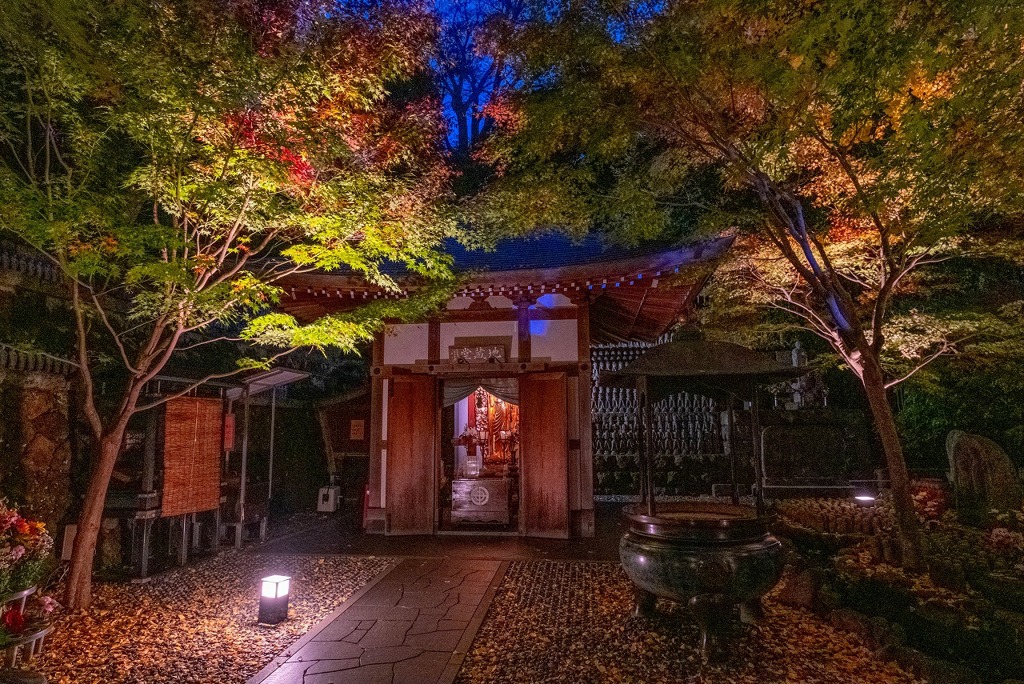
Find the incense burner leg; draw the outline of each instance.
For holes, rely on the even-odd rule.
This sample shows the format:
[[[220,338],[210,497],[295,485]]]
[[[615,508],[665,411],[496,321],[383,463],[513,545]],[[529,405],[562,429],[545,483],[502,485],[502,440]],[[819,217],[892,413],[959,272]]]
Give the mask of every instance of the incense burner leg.
[[[638,586],[634,585],[634,607],[632,613],[632,617],[641,617],[646,618],[651,617],[655,614],[656,595]]]
[[[694,614],[701,632],[699,646],[701,657],[703,661],[717,660],[721,650],[721,645],[725,640],[728,634],[730,626],[730,605],[722,594],[700,594],[691,598],[688,603]]]
[[[758,623],[764,618],[765,614],[763,606],[759,597],[746,601],[739,604],[740,620],[743,624],[754,625]]]

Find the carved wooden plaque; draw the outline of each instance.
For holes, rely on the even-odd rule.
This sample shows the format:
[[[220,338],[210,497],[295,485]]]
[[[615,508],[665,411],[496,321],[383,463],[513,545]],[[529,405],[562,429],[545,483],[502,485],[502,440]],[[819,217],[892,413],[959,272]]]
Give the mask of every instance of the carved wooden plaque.
[[[506,351],[504,345],[497,344],[493,345],[482,345],[466,346],[454,345],[449,348],[449,360],[453,363],[468,363],[472,364],[483,363],[502,363],[506,362]]]

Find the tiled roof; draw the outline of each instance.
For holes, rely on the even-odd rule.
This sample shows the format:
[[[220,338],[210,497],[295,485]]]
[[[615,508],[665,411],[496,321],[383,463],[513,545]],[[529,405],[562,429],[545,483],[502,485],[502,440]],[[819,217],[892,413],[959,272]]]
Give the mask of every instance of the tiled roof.
[[[71,361],[63,359],[41,352],[19,350],[4,344],[0,344],[0,369],[28,372],[32,371],[67,376],[74,372],[76,366]]]
[[[589,234],[581,239],[574,239],[559,231],[500,240],[492,250],[470,250],[453,240],[449,240],[444,250],[453,256],[456,269],[462,271],[502,271],[532,269],[547,269],[570,265],[578,266],[594,263],[612,261],[658,253],[673,247],[668,241],[648,242],[636,247],[625,247],[606,243],[600,236]]]
[[[57,281],[61,277],[55,266],[37,253],[33,252],[26,248],[7,241],[0,241],[0,269],[14,271],[46,281]]]

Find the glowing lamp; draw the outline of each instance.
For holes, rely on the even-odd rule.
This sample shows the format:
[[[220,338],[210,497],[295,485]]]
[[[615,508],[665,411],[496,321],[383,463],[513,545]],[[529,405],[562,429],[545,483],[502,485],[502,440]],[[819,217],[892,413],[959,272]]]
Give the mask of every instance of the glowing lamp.
[[[287,618],[290,584],[290,577],[281,575],[273,575],[261,579],[261,589],[258,622],[264,624],[277,624]]]
[[[859,494],[854,496],[855,503],[859,506],[863,507],[867,507],[874,506],[876,502],[876,497],[872,495],[868,494]]]

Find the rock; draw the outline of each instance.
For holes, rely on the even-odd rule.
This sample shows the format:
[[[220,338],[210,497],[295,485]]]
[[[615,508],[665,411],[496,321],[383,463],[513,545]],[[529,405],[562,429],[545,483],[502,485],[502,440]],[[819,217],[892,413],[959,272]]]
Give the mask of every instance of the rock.
[[[905,670],[923,676],[928,667],[928,656],[910,647],[899,645],[890,645],[878,650],[875,655],[883,660],[892,661]]]
[[[53,410],[54,406],[56,400],[52,394],[48,392],[36,389],[27,389],[23,391],[22,399],[21,414],[23,419],[30,422]]]
[[[869,644],[873,643],[873,625],[871,619],[864,615],[851,609],[843,608],[831,611],[828,615],[829,623],[834,627],[843,631],[851,633],[859,637],[864,641]]]
[[[31,421],[31,429],[35,432],[58,438],[68,435],[68,420],[65,412],[58,410],[52,410],[45,413]]]
[[[879,616],[870,618],[871,630],[870,638],[868,642],[869,647],[873,650],[890,645],[904,645],[906,637],[905,632],[901,627],[892,625],[888,620]]]
[[[900,667],[926,679],[931,684],[982,684],[981,678],[976,672],[965,666],[934,658],[906,646],[898,645],[888,645],[879,650],[876,655],[884,659],[896,662]]]
[[[821,571],[817,569],[811,568],[791,575],[781,590],[778,598],[779,602],[785,605],[811,610],[817,607],[818,594],[823,582],[823,577]]]
[[[966,666],[933,658],[927,658],[928,664],[928,669],[924,674],[931,684],[982,684],[981,676]]]
[[[793,541],[786,537],[780,537],[780,541],[782,545],[783,561],[785,565],[794,567],[798,571],[806,568],[806,561],[797,548]]]
[[[934,558],[929,560],[928,567],[930,578],[939,586],[950,590],[962,591],[968,588],[968,581],[963,564],[957,561],[943,558]]]
[[[41,674],[25,670],[4,669],[0,671],[0,684],[48,684],[47,678]]]
[[[826,584],[819,589],[817,600],[816,612],[826,614],[842,606],[842,597],[838,592]]]
[[[905,628],[900,623],[888,623],[888,629],[883,643],[883,647],[888,646],[901,646],[906,644],[907,638],[907,634]]]
[[[840,608],[829,613],[828,618],[833,627],[853,634],[861,638],[868,649],[872,651],[904,645],[906,639],[905,630],[899,625],[894,625],[884,618],[880,617],[869,617],[854,610]]]
[[[959,512],[984,517],[990,510],[1007,511],[1020,509],[1024,494],[1013,463],[999,445],[985,437],[954,430],[949,433],[946,442],[951,477],[954,488],[956,506]]]

